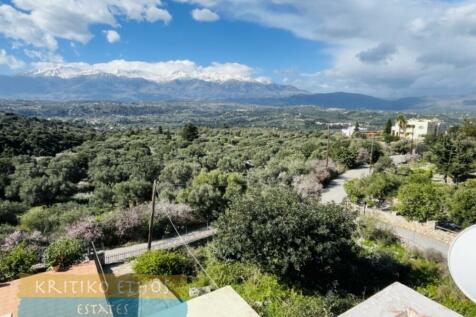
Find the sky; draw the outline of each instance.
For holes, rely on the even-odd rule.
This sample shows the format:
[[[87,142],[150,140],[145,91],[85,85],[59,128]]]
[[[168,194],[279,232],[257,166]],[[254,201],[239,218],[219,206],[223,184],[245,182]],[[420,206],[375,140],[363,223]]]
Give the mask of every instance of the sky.
[[[239,79],[292,85],[313,92],[347,91],[392,98],[410,96],[473,94],[476,90],[476,1],[408,0],[138,0],[0,0],[0,74],[12,74],[61,69],[68,75],[92,73],[98,71],[116,74],[142,74],[146,78],[159,81],[185,76],[208,80]]]

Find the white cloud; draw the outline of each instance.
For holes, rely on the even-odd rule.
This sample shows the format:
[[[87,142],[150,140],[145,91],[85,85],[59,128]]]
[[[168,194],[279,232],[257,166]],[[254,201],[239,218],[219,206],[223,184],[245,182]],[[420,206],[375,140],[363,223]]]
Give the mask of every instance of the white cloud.
[[[120,36],[118,32],[114,30],[106,30],[108,31],[104,31],[106,38],[109,43],[114,43],[120,41]]]
[[[0,49],[0,65],[5,65],[11,69],[16,70],[24,67],[26,64],[22,61],[8,54],[7,53],[4,49]]]
[[[37,61],[44,61],[58,63],[63,63],[64,61],[62,56],[52,51],[45,49],[24,49],[23,51],[26,56],[32,60]],[[71,43],[71,45],[74,49],[74,43]]]
[[[213,22],[219,20],[220,17],[217,14],[210,10],[206,8],[202,9],[196,9],[192,10],[191,14],[193,18],[197,21],[204,22]]]
[[[43,62],[35,63],[32,74],[36,75],[51,76],[58,76],[64,78],[70,78],[83,75],[91,75],[104,73],[132,78],[142,78],[156,82],[160,82],[181,79],[199,79],[207,81],[216,81],[221,82],[229,80],[235,80],[261,82],[269,82],[268,78],[254,76],[255,72],[253,68],[239,63],[213,63],[208,66],[201,66],[189,60],[179,60],[159,62],[152,63],[139,61],[114,60],[106,63],[89,64],[87,63],[53,63]]]
[[[155,7],[149,7],[146,12],[145,17],[148,22],[155,22],[160,20],[167,24],[172,20],[172,16],[171,15],[167,10]]]
[[[4,4],[0,6],[0,33],[11,39],[35,46],[52,50],[57,48],[57,39],[64,39],[83,43],[87,43],[93,36],[89,29],[92,24],[104,24],[112,26],[118,26],[118,17],[141,22],[145,21],[150,22],[162,21],[167,24],[172,18],[169,12],[159,6],[163,5],[160,0],[40,0],[13,0],[11,5]]]
[[[313,74],[299,74],[292,76],[286,76],[286,82],[313,91],[328,91],[345,90],[368,93],[384,96],[394,96],[436,94],[452,94],[473,93],[476,89],[476,54],[472,53],[476,51],[476,5],[473,0],[464,0],[452,2],[439,0],[396,0],[383,2],[379,0],[340,0],[336,1],[320,0],[177,0],[199,5],[231,18],[289,31],[298,37],[322,43],[330,56],[330,67]]]

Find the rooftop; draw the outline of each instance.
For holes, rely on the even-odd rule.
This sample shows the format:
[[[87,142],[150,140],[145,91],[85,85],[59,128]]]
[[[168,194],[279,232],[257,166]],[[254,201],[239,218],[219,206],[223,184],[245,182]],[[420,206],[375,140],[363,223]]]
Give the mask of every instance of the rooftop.
[[[159,312],[156,316],[181,316],[179,313],[186,311],[186,316],[189,317],[260,317],[246,302],[243,298],[234,291],[232,287],[227,286],[193,299],[164,311]]]
[[[396,282],[381,291],[360,304],[339,316],[342,317],[425,317],[464,317],[459,314],[422,295],[410,288],[400,283]]]

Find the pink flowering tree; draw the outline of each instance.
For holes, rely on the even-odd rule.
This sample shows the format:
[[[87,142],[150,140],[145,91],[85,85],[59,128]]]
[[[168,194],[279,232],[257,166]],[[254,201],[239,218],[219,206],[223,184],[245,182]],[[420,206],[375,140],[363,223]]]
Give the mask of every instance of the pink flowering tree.
[[[99,222],[93,217],[86,217],[80,219],[76,221],[68,228],[67,232],[69,237],[80,240],[88,242],[94,241],[95,242],[101,240],[103,237],[103,232]]]
[[[14,248],[23,241],[26,237],[26,233],[21,231],[17,230],[12,233],[6,236],[1,247],[1,250],[7,252],[13,249]]]

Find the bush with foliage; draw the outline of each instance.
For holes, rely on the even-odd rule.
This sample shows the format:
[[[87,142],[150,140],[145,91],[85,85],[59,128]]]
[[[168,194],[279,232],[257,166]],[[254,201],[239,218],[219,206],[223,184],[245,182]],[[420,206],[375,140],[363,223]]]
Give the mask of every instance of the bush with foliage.
[[[410,141],[406,140],[401,140],[396,142],[391,145],[392,152],[396,154],[406,154],[410,153],[411,145]]]
[[[215,219],[218,215],[224,211],[229,201],[234,195],[241,194],[246,188],[246,183],[242,176],[237,173],[225,173],[219,170],[212,170],[214,171],[207,172],[203,171],[193,179],[191,186],[179,193],[178,201],[189,204],[196,212],[197,216],[203,219],[210,220]]]
[[[367,155],[360,159],[357,156],[357,163],[360,165],[365,164],[376,163],[383,154],[383,150],[380,144],[374,140],[363,140],[353,144],[354,147],[358,148],[360,152],[364,151]]]
[[[337,163],[347,168],[353,168],[358,166],[357,159],[359,152],[357,147],[351,147],[350,140],[337,139],[332,145],[330,153],[333,160]]]
[[[147,181],[137,179],[134,179],[123,182],[117,183],[113,188],[115,200],[119,207],[132,207],[144,202],[150,200],[152,189],[152,184]]]
[[[378,160],[374,165],[373,168],[375,173],[381,173],[379,172],[389,171],[393,172],[396,171],[396,166],[393,161],[392,158],[386,155],[385,156],[381,156]]]
[[[346,256],[351,250],[353,245],[351,237],[354,229],[354,214],[340,206],[331,204],[327,205],[321,205],[310,199],[303,199],[295,192],[281,188],[273,188],[260,192],[252,192],[247,195],[234,199],[228,210],[220,216],[216,223],[217,233],[214,242],[214,252],[218,258],[246,261],[257,264],[265,270],[279,274],[303,274],[307,271],[331,272],[340,262],[344,261]]]
[[[452,177],[454,182],[458,183],[466,180],[469,176],[472,170],[472,165],[476,158],[476,143],[474,140],[461,135],[449,133],[451,134],[439,136],[429,144],[430,148],[430,161],[436,165],[439,173],[441,173],[446,181],[448,176]]]
[[[150,277],[168,275],[187,275],[191,273],[193,269],[193,265],[189,259],[181,253],[173,251],[156,250],[147,252],[141,256],[137,257],[133,265],[133,269],[135,273],[143,277],[152,276]]]
[[[449,202],[449,217],[451,221],[462,227],[467,227],[476,224],[476,181],[468,181],[460,185],[452,195]]]
[[[0,199],[0,224],[7,223],[12,225],[16,225],[18,222],[18,216],[25,212],[27,208],[24,204],[17,202],[5,201],[1,201]]]
[[[9,280],[17,278],[21,273],[29,273],[32,265],[36,264],[39,260],[37,253],[32,249],[28,247],[23,243],[19,244],[9,251],[0,253],[0,280]]]
[[[0,134],[0,153],[4,153],[10,155],[17,155],[26,154],[40,156],[53,155],[72,147],[80,144],[86,140],[92,138],[94,134],[93,129],[89,129],[83,124],[67,122],[67,123],[61,121],[22,117],[11,113],[0,113],[0,125],[2,128]]]
[[[7,224],[0,224],[0,241],[4,241],[5,238],[12,233],[15,232],[15,227],[11,225]]]
[[[350,201],[357,204],[362,204],[366,203],[370,206],[374,206],[382,203],[389,198],[395,195],[402,182],[402,178],[395,174],[386,172],[376,173],[361,179],[355,179],[345,183],[344,187]]]
[[[237,261],[220,261],[212,256],[205,263],[208,276],[200,272],[197,277],[190,286],[200,287],[212,284],[209,277],[210,275],[219,286],[229,285],[256,310],[259,315],[265,317],[279,317],[298,316],[305,317],[324,316],[335,317],[353,307],[357,302],[357,298],[351,295],[343,292],[337,293],[331,291],[323,294],[312,290],[307,290],[305,296],[303,291],[297,287],[295,288],[280,279],[279,276],[265,272],[256,265]],[[184,290],[188,291],[188,287]]]
[[[391,230],[387,228],[382,225],[379,226],[376,219],[368,216],[364,216],[359,218],[358,223],[358,230],[361,238],[368,240],[377,242],[381,242],[387,246],[395,244],[399,242],[399,240]]]
[[[187,123],[182,129],[181,133],[181,137],[186,140],[191,142],[192,141],[199,137],[199,132],[197,127],[191,123]]]
[[[54,242],[49,245],[45,252],[45,259],[47,264],[52,267],[57,267],[64,269],[80,261],[83,255],[83,246],[79,240],[71,239],[61,239]]]
[[[44,234],[48,234],[58,227],[60,223],[59,217],[53,212],[49,209],[44,207],[34,207],[27,211],[21,218],[21,225],[26,228],[31,230],[35,230],[39,231]]]
[[[411,183],[404,185],[399,189],[397,197],[398,203],[396,207],[399,213],[400,214],[412,220],[423,222],[437,219],[443,216],[445,205],[445,198],[447,195],[447,191],[441,186],[430,183],[423,184],[415,183]]]

